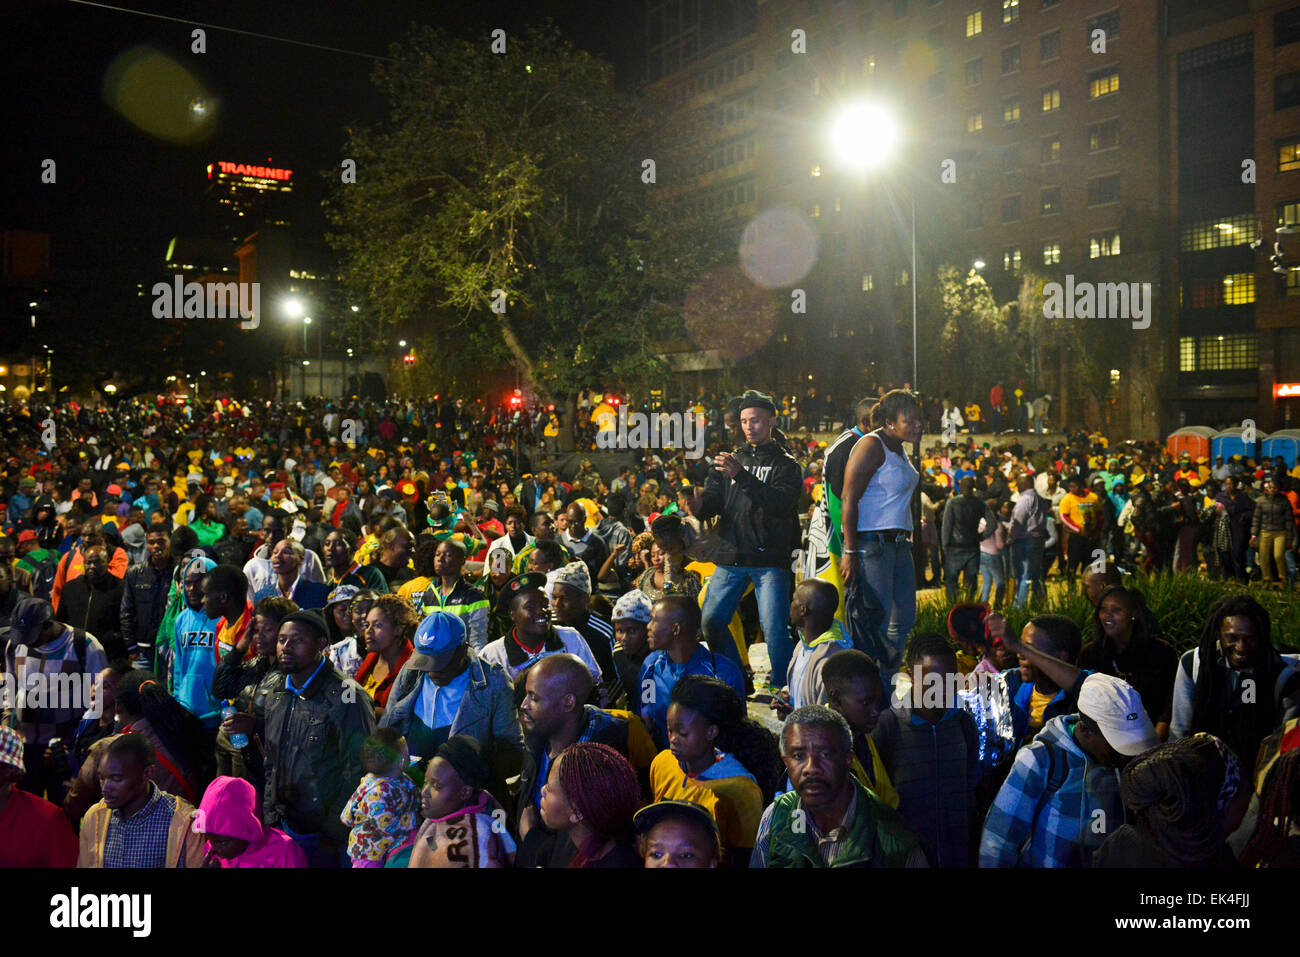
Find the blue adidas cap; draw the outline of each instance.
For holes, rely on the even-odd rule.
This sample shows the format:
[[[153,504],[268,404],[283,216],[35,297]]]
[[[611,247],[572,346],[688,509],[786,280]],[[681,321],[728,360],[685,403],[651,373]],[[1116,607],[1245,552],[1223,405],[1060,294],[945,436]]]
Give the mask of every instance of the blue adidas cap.
[[[415,652],[409,660],[410,667],[417,670],[431,671],[445,665],[448,654],[466,642],[467,632],[464,622],[457,616],[445,611],[435,611],[423,619],[416,631],[413,642]]]

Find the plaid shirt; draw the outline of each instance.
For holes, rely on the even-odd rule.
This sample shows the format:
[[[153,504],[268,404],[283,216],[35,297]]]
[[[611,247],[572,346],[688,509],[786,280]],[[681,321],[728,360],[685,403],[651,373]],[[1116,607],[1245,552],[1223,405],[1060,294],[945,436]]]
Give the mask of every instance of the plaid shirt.
[[[1072,739],[1075,716],[1061,716],[1050,720],[1032,743],[1019,751],[986,819],[979,852],[979,867],[1087,867],[1095,850],[1126,821],[1119,793],[1119,771],[1094,764]],[[1049,793],[1048,780],[1055,775],[1061,786]]]
[[[6,723],[17,727],[22,734],[28,748],[44,747],[53,738],[67,738],[73,735],[90,703],[88,696],[90,680],[107,667],[106,653],[99,641],[87,633],[85,670],[77,659],[72,627],[68,626],[61,637],[37,650],[23,644],[9,645],[5,651],[5,669],[15,680],[14,689],[16,701],[6,702]],[[40,707],[30,706],[26,701],[39,701]]]
[[[112,810],[106,834],[103,859],[103,868],[161,868],[166,866],[168,836],[176,806],[176,799],[150,781],[151,796],[145,806],[128,820],[122,818],[120,810]]]

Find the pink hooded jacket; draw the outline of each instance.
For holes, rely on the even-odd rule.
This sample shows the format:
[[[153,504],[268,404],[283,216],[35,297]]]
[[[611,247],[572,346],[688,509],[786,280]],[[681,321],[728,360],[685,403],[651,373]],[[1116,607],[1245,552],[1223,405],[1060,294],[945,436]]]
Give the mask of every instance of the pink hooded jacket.
[[[222,868],[304,868],[308,866],[305,854],[289,836],[278,830],[264,827],[257,814],[257,792],[251,783],[239,778],[219,776],[207,787],[194,820],[194,832],[215,834],[249,841],[248,848],[234,859],[219,859]],[[211,854],[211,844],[205,844],[205,854]]]

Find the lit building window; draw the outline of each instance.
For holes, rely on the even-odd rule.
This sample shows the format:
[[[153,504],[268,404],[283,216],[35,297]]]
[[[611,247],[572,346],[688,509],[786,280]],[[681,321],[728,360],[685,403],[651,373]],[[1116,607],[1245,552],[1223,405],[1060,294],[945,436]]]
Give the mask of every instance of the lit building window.
[[[975,10],[967,15],[965,35],[968,38],[979,35],[982,31],[982,10]]]
[[[1059,265],[1061,258],[1061,248],[1059,243],[1053,242],[1051,243],[1045,243],[1043,247],[1043,262],[1045,266]]]
[[[1199,251],[1243,245],[1255,241],[1259,236],[1257,220],[1252,212],[1202,221],[1187,225],[1181,230],[1180,247],[1183,252]]]
[[[863,292],[870,292],[874,287],[874,283],[872,273],[864,273],[862,279],[861,288]]]
[[[1003,270],[1017,276],[1020,272],[1022,256],[1020,247],[1014,247],[1003,251]]]
[[[1279,171],[1286,171],[1300,169],[1300,139],[1294,139],[1280,142],[1277,148]]]
[[[1044,88],[1042,92],[1042,111],[1046,113],[1060,109],[1060,86],[1058,84]]]
[[[1120,234],[1117,230],[1091,235],[1089,239],[1089,259],[1095,259],[1121,255],[1121,249]]]
[[[1089,94],[1090,100],[1117,93],[1119,89],[1119,69],[1111,68],[1106,70],[1096,72],[1089,75]]]
[[[969,113],[967,129],[969,133],[981,131],[983,127],[982,120],[982,112]]]

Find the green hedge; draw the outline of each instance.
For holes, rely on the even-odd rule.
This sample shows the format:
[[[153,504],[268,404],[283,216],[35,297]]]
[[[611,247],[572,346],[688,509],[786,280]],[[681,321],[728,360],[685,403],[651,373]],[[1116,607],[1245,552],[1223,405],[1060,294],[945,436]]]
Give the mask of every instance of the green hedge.
[[[1271,614],[1273,643],[1278,647],[1300,652],[1300,599],[1294,593],[1265,589],[1256,584],[1247,585],[1211,580],[1195,575],[1166,573],[1155,576],[1129,576],[1124,584],[1141,592],[1161,624],[1162,637],[1181,652],[1197,645],[1211,606],[1225,594],[1249,594],[1257,599]],[[1091,637],[1093,609],[1081,591],[1069,592],[1061,584],[1049,583],[1048,594],[1037,600],[1031,598],[1025,608],[1003,610],[1016,635],[1031,617],[1042,614],[1061,614],[1074,620],[1083,631],[1085,643]],[[942,593],[919,600],[914,631],[947,634],[946,621],[950,604]]]

